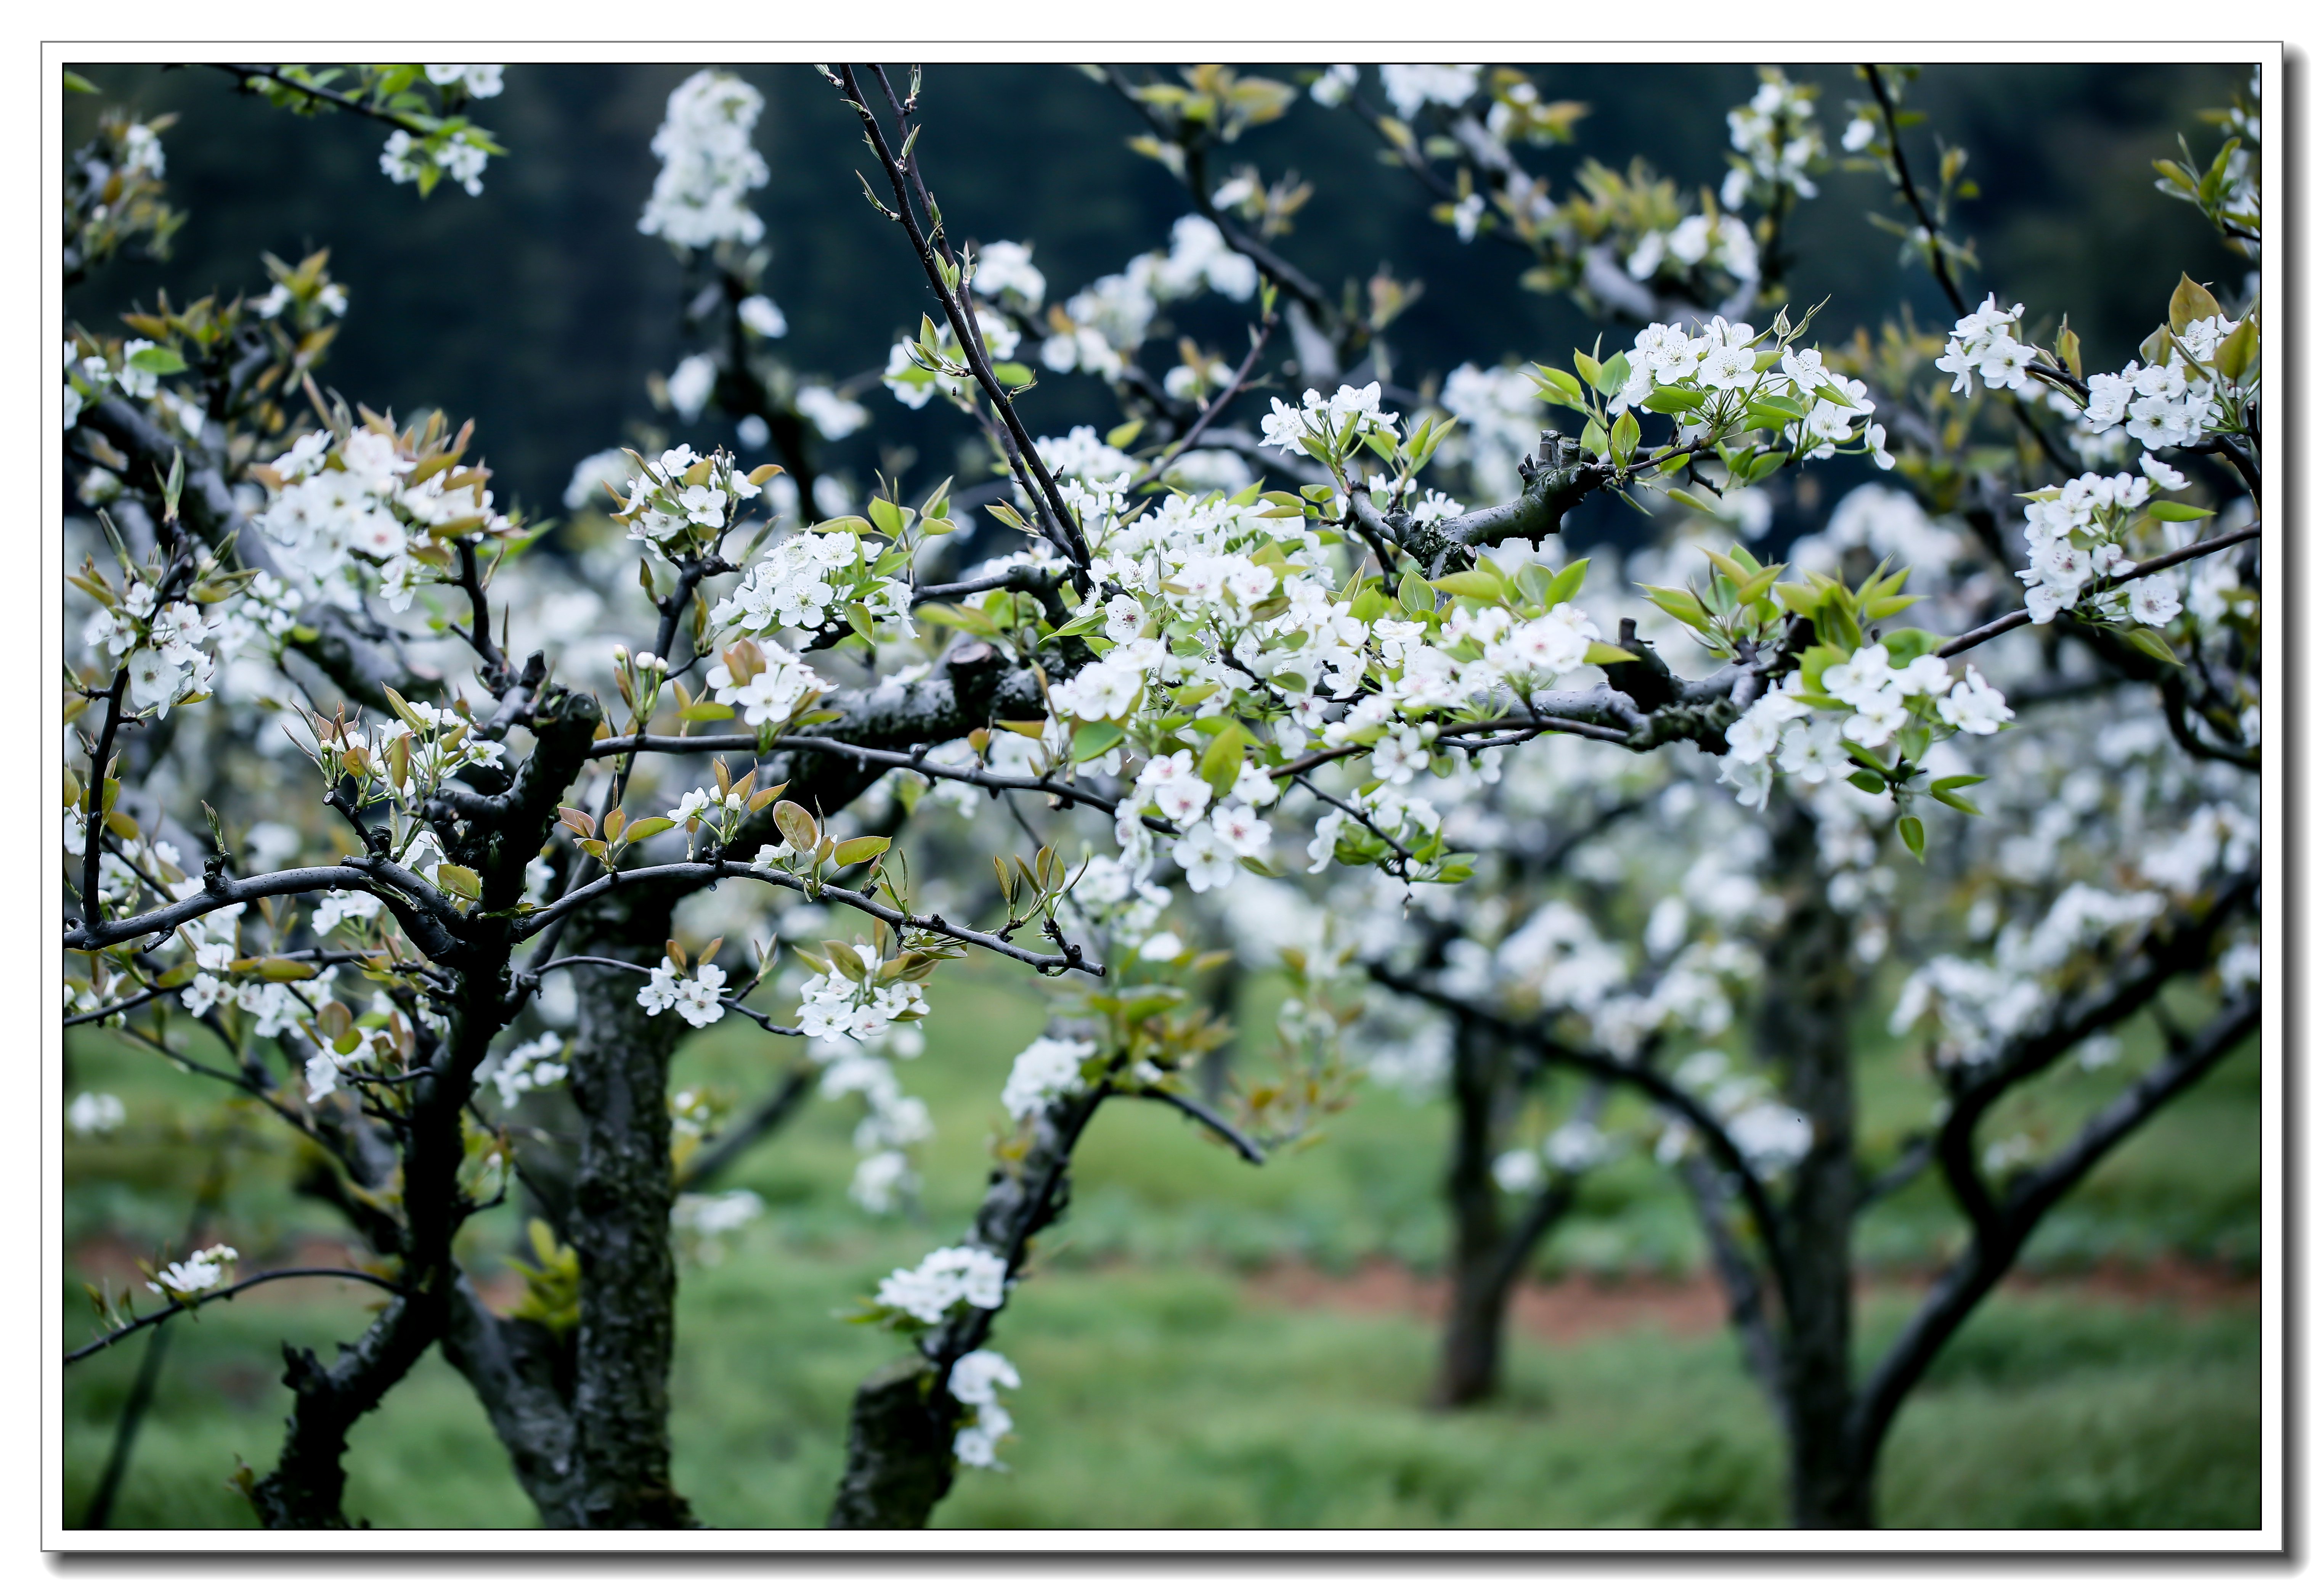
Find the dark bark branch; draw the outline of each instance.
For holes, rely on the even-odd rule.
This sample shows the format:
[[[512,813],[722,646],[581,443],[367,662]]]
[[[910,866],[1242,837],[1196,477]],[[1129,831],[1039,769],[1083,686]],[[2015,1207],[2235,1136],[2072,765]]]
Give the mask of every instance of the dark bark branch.
[[[1725,1200],[1717,1185],[1717,1174],[1702,1157],[1691,1156],[1683,1159],[1679,1169],[1711,1251],[1714,1270],[1728,1301],[1729,1321],[1741,1341],[1746,1367],[1781,1422],[1789,1429],[1792,1415],[1784,1395],[1782,1357],[1769,1317],[1760,1275],[1727,1220]]]
[[[328,1369],[311,1352],[286,1345],[284,1382],[295,1394],[283,1448],[273,1472],[253,1486],[250,1496],[263,1525],[278,1529],[345,1527],[343,1459],[349,1432],[411,1367],[439,1334],[441,1306],[424,1296],[404,1295],[390,1302],[354,1345],[346,1346]]]
[[[2093,582],[2088,590],[2094,596],[2144,576],[2257,538],[2263,529],[2258,521],[2142,562],[2121,575]],[[1935,650],[1940,658],[1954,658],[2023,625],[2034,622],[2029,610],[2018,610],[1971,630]]]
[[[518,1480],[549,1527],[584,1526],[576,1496],[579,1475],[574,1452],[574,1422],[567,1389],[561,1388],[554,1334],[540,1323],[493,1316],[463,1275],[450,1295],[442,1349],[446,1358],[470,1384],[509,1455]]]
[[[2153,1067],[2086,1122],[2072,1142],[2051,1161],[2018,1179],[1992,1217],[1974,1228],[1968,1247],[1928,1294],[1914,1316],[1880,1360],[1856,1402],[1849,1426],[1858,1464],[1868,1478],[1899,1407],[1960,1325],[2008,1271],[2036,1226],[2110,1150],[2219,1063],[2259,1027],[2259,999],[2254,992],[2220,1011],[2199,1036]]]

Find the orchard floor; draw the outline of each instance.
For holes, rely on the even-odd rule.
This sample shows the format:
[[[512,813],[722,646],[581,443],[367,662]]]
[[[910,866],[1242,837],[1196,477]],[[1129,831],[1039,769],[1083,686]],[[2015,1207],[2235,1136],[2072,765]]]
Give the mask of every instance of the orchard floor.
[[[965,1475],[934,1519],[950,1527],[1672,1527],[1782,1524],[1782,1448],[1704,1279],[1692,1217],[1650,1157],[1635,1154],[1591,1175],[1518,1300],[1504,1397],[1458,1414],[1428,1410],[1445,1111],[1371,1087],[1314,1148],[1247,1169],[1171,1113],[1128,1102],[1102,1113],[1076,1165],[1073,1209],[1014,1299],[995,1342],[1023,1371],[1005,1472]],[[2114,1156],[2037,1237],[2018,1280],[1981,1308],[1906,1405],[1883,1459],[1879,1515],[1892,1527],[2184,1528],[2257,1526],[2262,1469],[2258,1059],[2247,1051]],[[927,1054],[899,1071],[935,1112],[919,1211],[875,1220],[845,1202],[853,1107],[822,1101],[735,1166],[726,1183],[759,1192],[767,1214],[683,1266],[674,1398],[675,1482],[713,1527],[815,1527],[828,1506],[853,1385],[898,1348],[880,1332],[838,1320],[889,1271],[956,1237],[978,1192],[1007,1061],[1040,1027],[1040,1008],[1007,990],[964,980],[941,991]],[[115,1526],[248,1527],[253,1516],[227,1483],[238,1459],[266,1470],[282,1432],[281,1343],[327,1348],[361,1331],[370,1301],[355,1286],[325,1282],[258,1291],[180,1325],[113,1519]],[[134,1258],[178,1250],[218,1108],[208,1086],[101,1036],[75,1042],[70,1088],[114,1091],[130,1108],[119,1135],[68,1144],[66,1342],[91,1332],[83,1281],[134,1282]],[[535,1520],[466,1386],[434,1355],[354,1432],[348,1510],[379,1527],[528,1527]],[[1904,1321],[1918,1285],[1958,1241],[1958,1220],[1925,1176],[1870,1213],[1858,1237],[1868,1275],[1860,1350],[1868,1360]],[[327,1210],[287,1193],[293,1164],[258,1127],[208,1232],[243,1249],[246,1267],[343,1254]],[[81,1519],[143,1351],[134,1341],[66,1373],[64,1519]],[[679,1080],[755,1100],[786,1053],[727,1025],[680,1054]],[[1908,1059],[1865,1067],[1866,1157],[1878,1166],[1929,1110]],[[2101,1075],[2069,1074],[2015,1131],[2054,1133],[2123,1085],[2136,1054]],[[495,1290],[517,1237],[512,1210],[472,1223],[468,1263]],[[1244,1032],[1266,1035],[1272,998],[1261,984],[1244,1006]]]

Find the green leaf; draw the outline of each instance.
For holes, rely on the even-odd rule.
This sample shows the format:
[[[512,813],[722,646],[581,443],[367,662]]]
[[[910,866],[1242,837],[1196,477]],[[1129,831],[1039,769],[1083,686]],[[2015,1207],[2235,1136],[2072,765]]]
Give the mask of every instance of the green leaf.
[[[1585,651],[1585,663],[1601,665],[1637,661],[1639,656],[1600,640],[1589,642]]]
[[[1877,775],[1868,770],[1858,769],[1849,776],[1849,782],[1860,789],[1871,794],[1879,794],[1886,789],[1886,782]]]
[[[1923,859],[1925,843],[1924,832],[1921,822],[1915,815],[1904,815],[1897,822],[1897,833],[1916,860]]]
[[[2157,520],[2172,521],[2190,521],[2211,517],[2215,511],[2211,510],[2173,502],[2157,502],[2148,505],[2146,512]]]
[[[994,364],[992,371],[993,379],[1004,387],[1014,389],[1032,385],[1036,379],[1034,372],[1028,366],[1014,361]]]
[[[1692,593],[1680,589],[1646,585],[1641,588],[1656,605],[1683,623],[1699,630],[1709,630],[1710,618],[1701,603]]]
[[[1486,601],[1499,601],[1506,595],[1504,583],[1495,572],[1482,567],[1452,573],[1429,584],[1435,588],[1459,597],[1466,597]]]
[[[1901,667],[1914,658],[1934,651],[1944,643],[1945,639],[1925,630],[1904,628],[1885,633],[1881,640],[1888,652],[1892,665]]]
[[[1626,410],[1616,421],[1611,432],[1610,442],[1612,452],[1617,458],[1628,460],[1635,451],[1641,435],[1640,426],[1634,412]]]
[[[437,869],[437,882],[441,889],[454,895],[468,900],[475,900],[481,897],[482,881],[475,871],[461,865],[445,863]]]
[[[99,92],[97,86],[78,73],[66,69],[63,72],[63,86],[66,92],[94,94]]]
[[[801,852],[813,852],[819,835],[818,828],[813,817],[805,808],[791,801],[784,800],[777,803],[773,810],[777,828],[791,848]]]
[[[2141,651],[2160,661],[2175,667],[2181,664],[2169,641],[2157,631],[2151,627],[2141,626],[2126,631],[2126,639]]]
[[[1631,368],[1626,353],[1618,353],[1602,364],[1593,384],[1599,392],[1609,398],[1619,392],[1629,379]]]
[[[1702,513],[1717,516],[1720,511],[1714,504],[1701,495],[1688,489],[1674,487],[1668,490],[1667,496]]]
[[[1706,397],[1701,391],[1673,386],[1657,386],[1651,391],[1644,401],[1644,407],[1654,412],[1665,415],[1689,412],[1702,406]]]
[[[1571,601],[1584,584],[1590,560],[1586,557],[1564,566],[1549,582],[1540,600],[1547,607]]]
[[[2256,362],[2259,355],[2258,335],[2252,318],[2247,314],[2235,331],[2220,342],[2214,353],[2213,366],[2230,382],[2239,382]]]
[[[658,815],[637,820],[628,824],[621,834],[623,845],[632,844],[676,827],[676,822],[664,815]]]
[[[835,851],[832,861],[835,866],[844,868],[880,856],[892,844],[889,837],[863,836],[841,843]]]
[[[158,345],[136,352],[129,357],[128,364],[139,370],[159,375],[171,375],[182,373],[189,368],[185,361],[173,348]]]
[[[1536,382],[1554,401],[1577,409],[1582,408],[1583,386],[1572,374],[1544,365],[1536,364],[1535,368],[1537,373]]]
[[[2174,334],[2184,334],[2190,325],[2200,319],[2220,317],[2223,313],[2215,297],[2205,288],[2182,272],[2181,278],[2171,299],[2169,311],[2169,325]]]
[[[1933,799],[1948,806],[1973,816],[1982,816],[1981,809],[1967,799],[1932,787],[1929,794]]]
[[[1119,449],[1128,448],[1142,431],[1146,421],[1141,418],[1128,420],[1113,428],[1106,433],[1105,440],[1110,447]]]
[[[1071,757],[1076,764],[1100,758],[1125,740],[1126,732],[1121,725],[1110,722],[1098,722],[1081,724],[1073,736]]]
[[[1583,382],[1594,387],[1600,383],[1602,366],[1599,361],[1576,350],[1573,354],[1572,361],[1573,368]]]
[[[1397,601],[1408,613],[1432,613],[1435,607],[1435,598],[1427,583],[1413,571],[1406,570],[1399,581],[1397,594]]]
[[[1247,735],[1240,723],[1231,723],[1215,736],[1201,760],[1199,772],[1216,796],[1223,796],[1233,784],[1243,766]]]
[[[682,721],[697,723],[730,719],[734,716],[734,709],[729,704],[706,700],[695,703],[682,710],[679,716]]]

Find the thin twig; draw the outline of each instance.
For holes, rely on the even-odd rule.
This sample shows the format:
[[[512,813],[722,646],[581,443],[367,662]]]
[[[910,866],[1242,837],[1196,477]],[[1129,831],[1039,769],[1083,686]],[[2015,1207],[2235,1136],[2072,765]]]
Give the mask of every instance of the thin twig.
[[[105,1349],[138,1331],[208,1303],[226,1299],[261,1284],[293,1277],[336,1277],[370,1284],[401,1297],[410,1292],[401,1284],[372,1273],[349,1268],[304,1267],[272,1270],[182,1301],[175,1301],[161,1310],[136,1319],[64,1356],[62,1364],[68,1367]]]

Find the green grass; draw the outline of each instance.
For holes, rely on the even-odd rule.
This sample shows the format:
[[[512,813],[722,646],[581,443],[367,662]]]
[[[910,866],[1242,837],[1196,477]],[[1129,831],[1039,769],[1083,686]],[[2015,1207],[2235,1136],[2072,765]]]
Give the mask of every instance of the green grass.
[[[1372,1091],[1334,1120],[1322,1146],[1252,1170],[1160,1107],[1117,1102],[1098,1118],[1076,1165],[1073,1209],[995,1341],[1025,1372],[1007,1474],[965,1476],[936,1516],[947,1526],[1645,1526],[1782,1524],[1782,1456],[1775,1426],[1726,1337],[1628,1332],[1560,1348],[1517,1339],[1506,1399],[1490,1410],[1450,1416],[1424,1409],[1435,1330],[1418,1319],[1286,1308],[1256,1297],[1237,1269],[1290,1257],[1333,1269],[1380,1255],[1427,1267],[1440,1252],[1443,1108]],[[982,1185],[1000,1078],[1042,1015],[1018,986],[957,977],[941,990],[927,1054],[900,1070],[936,1113],[921,1212],[875,1220],[844,1202],[853,1110],[819,1102],[733,1171],[770,1208],[718,1265],[686,1268],[673,1395],[677,1482],[708,1524],[812,1527],[827,1507],[851,1390],[893,1345],[833,1313],[959,1229]],[[1997,1297],[1974,1318],[1899,1419],[1881,1478],[1882,1518],[1894,1526],[2252,1526],[2258,1521],[2260,1389],[2256,1312],[2235,1305],[2192,1316],[2055,1294]],[[249,1509],[226,1485],[236,1458],[269,1464],[290,1399],[279,1384],[282,1341],[326,1348],[361,1331],[364,1300],[249,1295],[181,1328],[115,1518],[116,1525],[247,1526]],[[2259,1068],[2246,1053],[2116,1155],[2034,1247],[2051,1266],[2168,1248],[2234,1258],[2255,1253]],[[381,1526],[530,1525],[533,1517],[466,1385],[432,1355],[354,1435],[348,1509]],[[103,1037],[74,1039],[72,1087],[114,1090],[133,1119],[119,1144],[70,1147],[68,1242],[115,1234],[148,1250],[176,1245],[199,1165],[184,1138],[217,1111],[216,1089]],[[1542,1269],[1689,1271],[1700,1259],[1692,1220],[1658,1168],[1636,1156],[1591,1179],[1581,1211],[1547,1248]],[[124,1346],[66,1376],[66,1520],[76,1521],[95,1485],[139,1352]],[[245,1153],[217,1230],[254,1257],[296,1235],[340,1232],[328,1211],[285,1193],[287,1154]],[[727,1025],[682,1052],[678,1076],[752,1099],[791,1055],[782,1043]],[[1864,1248],[1879,1261],[1927,1265],[1958,1237],[1927,1180],[1875,1213]],[[1926,1118],[1925,1085],[1904,1065],[1865,1069],[1866,1120],[1876,1141]],[[2063,1122],[2120,1084],[2137,1055],[2100,1075],[2062,1078],[2041,1109]],[[1909,1297],[1884,1289],[1867,1315],[1867,1356],[1901,1322]],[[513,1217],[494,1212],[470,1237],[479,1265],[509,1245]],[[76,1276],[62,1303],[69,1341],[89,1321]],[[1244,1027],[1263,1032],[1276,993],[1250,990]]]

